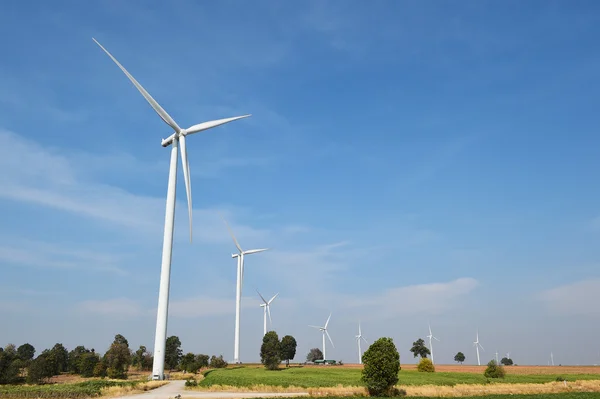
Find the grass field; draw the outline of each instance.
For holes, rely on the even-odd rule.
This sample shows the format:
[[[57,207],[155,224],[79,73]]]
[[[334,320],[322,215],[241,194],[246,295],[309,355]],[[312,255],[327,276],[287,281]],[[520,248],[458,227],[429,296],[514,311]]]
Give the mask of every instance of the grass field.
[[[259,384],[269,386],[310,388],[344,386],[362,386],[361,378],[361,369],[353,367],[331,367],[327,366],[315,367],[293,367],[276,371],[268,371],[261,367],[253,367],[244,366],[222,369],[210,370],[204,373],[204,377],[198,384],[202,387],[209,387],[215,385],[238,387],[250,387]],[[486,384],[487,380],[483,375],[483,368],[480,373],[468,372],[447,372],[423,373],[412,370],[407,370],[403,367],[399,374],[399,385],[407,386],[432,385],[453,386],[459,384]],[[556,381],[557,377],[563,377],[568,381],[593,380],[600,380],[600,374],[581,374],[577,373],[545,374],[513,373],[507,367],[507,375],[505,379],[501,379],[493,382],[513,384],[538,384]]]
[[[0,385],[0,398],[5,399],[12,399],[21,398],[32,399],[36,398],[79,399],[103,396],[119,396],[130,393],[141,392],[156,388],[167,383],[156,381],[130,381],[96,380],[98,379],[81,382],[69,383],[59,383],[40,385]]]
[[[534,395],[524,394],[496,395],[474,396],[470,396],[469,399],[598,399],[600,396],[598,393],[588,392],[572,392],[568,393],[535,394]],[[332,396],[327,399],[348,399],[345,397],[336,397]],[[440,399],[437,397],[422,397],[419,399]],[[297,398],[285,398],[281,397],[277,399],[299,399]],[[258,399],[273,399],[271,398],[255,398]],[[387,399],[385,398],[378,398],[381,399]]]

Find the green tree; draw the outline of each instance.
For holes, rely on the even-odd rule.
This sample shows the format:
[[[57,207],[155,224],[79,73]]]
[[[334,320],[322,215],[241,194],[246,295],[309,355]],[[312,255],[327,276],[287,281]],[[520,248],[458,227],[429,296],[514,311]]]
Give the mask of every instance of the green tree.
[[[126,339],[122,335],[118,334],[105,355],[104,359],[107,367],[106,371],[109,378],[120,379],[127,379],[127,371],[128,367],[131,362],[131,353]]]
[[[430,359],[426,358],[422,358],[418,364],[417,369],[420,372],[435,372],[435,367],[433,363]]]
[[[388,338],[384,337],[377,340],[364,353],[362,358],[364,366],[362,373],[362,380],[367,387],[368,391],[371,396],[395,396],[394,386],[398,381],[398,375],[400,368],[400,357],[392,338]]]
[[[318,348],[312,348],[307,355],[306,359],[308,363],[309,362],[313,362],[316,360],[322,360],[324,359],[322,351]]]
[[[31,384],[37,384],[41,383],[55,375],[56,367],[55,362],[49,358],[49,351],[41,354],[31,362],[28,368],[27,377],[27,382]]]
[[[188,353],[183,356],[182,357],[180,363],[180,368],[182,371],[195,373],[199,368],[200,367],[196,367],[196,358],[195,354],[191,353]]]
[[[213,368],[226,368],[228,364],[223,358],[222,354],[218,357],[214,355],[213,355],[210,360],[210,367]]]
[[[81,356],[86,353],[91,352],[83,346],[78,346],[69,353],[68,358],[68,371],[73,374],[81,374],[80,368],[80,364]]]
[[[96,366],[100,361],[100,357],[94,352],[88,352],[84,353],[80,356],[79,365],[80,375],[87,378],[94,376],[94,371]]]
[[[200,369],[204,367],[208,367],[210,358],[208,355],[203,354],[199,354],[196,356],[196,360],[195,360],[199,368]]]
[[[180,339],[176,336],[171,336],[166,339],[165,354],[165,364],[167,368],[171,370],[175,369],[178,365],[180,361],[183,354],[181,347],[181,343]]]
[[[502,365],[507,366],[513,365],[513,360],[509,358],[505,357],[503,357],[500,362]]]
[[[35,349],[31,344],[27,343],[23,344],[23,345],[19,346],[17,350],[17,354],[18,358],[25,362],[29,362],[29,361],[33,360],[35,353]]]
[[[431,353],[429,349],[427,348],[423,339],[419,338],[417,341],[413,342],[412,347],[409,351],[413,352],[414,357],[420,356],[422,358],[426,358]]]
[[[261,363],[269,370],[277,370],[281,361],[281,343],[276,332],[274,331],[268,331],[263,337],[263,342],[260,349]]]
[[[484,372],[484,376],[487,378],[504,378],[505,376],[505,371],[503,366],[497,364],[495,360],[491,360],[487,365],[487,367],[485,371]]]
[[[462,352],[458,352],[455,356],[453,360],[462,364],[465,360],[466,359],[464,354]]]
[[[152,357],[145,346],[141,345],[137,351],[133,354],[132,359],[132,365],[139,370],[147,370],[152,367],[151,357]]]
[[[8,344],[0,353],[0,384],[11,384],[15,383],[19,381],[19,373],[20,371],[18,362],[17,351],[13,344]]]
[[[281,343],[281,358],[286,361],[286,367],[289,367],[289,363],[295,356],[297,347],[297,343],[294,337],[290,335],[287,335],[282,338]]]
[[[50,351],[52,353],[53,359],[56,369],[56,375],[61,374],[59,373],[68,371],[68,352],[64,346],[60,343],[56,343]]]

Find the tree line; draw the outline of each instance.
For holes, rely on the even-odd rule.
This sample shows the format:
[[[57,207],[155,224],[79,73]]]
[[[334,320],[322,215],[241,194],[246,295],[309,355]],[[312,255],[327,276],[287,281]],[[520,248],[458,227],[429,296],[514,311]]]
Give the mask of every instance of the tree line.
[[[45,349],[36,357],[36,350],[29,342],[17,347],[13,344],[8,344],[4,348],[0,347],[0,384],[16,384],[26,382],[32,384],[38,384],[46,382],[51,378],[62,373],[66,373],[88,377],[95,377],[117,379],[127,379],[129,370],[151,371],[153,363],[153,356],[143,345],[134,351],[130,348],[127,340],[122,334],[117,334],[106,352],[102,354],[96,352],[94,348],[89,349],[84,346],[78,346],[69,352],[60,342],[56,344],[50,349]],[[203,367],[220,368],[225,367],[229,364],[221,356],[188,353],[184,355],[181,349],[181,340],[176,336],[167,337],[165,352],[165,368],[171,370],[177,370],[195,373]]]

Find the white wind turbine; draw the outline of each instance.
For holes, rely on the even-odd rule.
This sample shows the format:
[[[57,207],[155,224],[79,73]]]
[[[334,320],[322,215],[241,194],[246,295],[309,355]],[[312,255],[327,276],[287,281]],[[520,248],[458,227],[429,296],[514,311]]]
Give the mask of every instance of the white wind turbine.
[[[480,362],[479,348],[481,347],[482,350],[484,350],[483,346],[479,343],[478,331],[477,329],[476,341],[474,341],[474,345],[476,348],[478,365],[481,365]]]
[[[361,325],[359,321],[359,330],[358,335],[355,336],[356,339],[358,344],[359,364],[362,364],[362,359],[361,342],[361,338],[365,343],[369,344],[368,343],[364,337],[362,336],[361,329]]]
[[[192,205],[190,171],[187,153],[186,136],[196,133],[230,122],[250,116],[246,115],[210,121],[194,125],[186,129],[181,128],[171,117],[115,58],[93,37],[94,42],[108,55],[125,74],[165,123],[175,131],[167,138],[162,140],[161,145],[165,148],[172,144],[170,160],[166,206],[160,281],[154,351],[153,372],[152,379],[164,380],[164,363],[167,328],[168,306],[174,223],[177,173],[178,148],[181,144],[181,159],[187,198],[190,236],[190,243],[192,239]]]
[[[554,363],[553,354],[551,351],[550,355],[551,359],[551,365],[554,366]]]
[[[235,326],[234,349],[234,363],[239,363],[240,324],[241,304],[241,298],[243,285],[244,267],[244,256],[247,255],[262,252],[268,250],[268,248],[248,250],[244,251],[239,244],[229,225],[223,216],[221,214],[221,217],[225,223],[230,234],[238,250],[238,254],[232,254],[232,258],[238,258],[237,263],[237,273],[236,296],[236,311]]]
[[[438,341],[438,342],[440,341],[437,337],[433,336],[432,331],[430,325],[429,326],[429,335],[426,337],[429,338],[429,347],[431,354],[431,359],[432,363],[434,363],[434,359],[432,343],[432,339],[434,339]]]
[[[495,356],[496,364],[499,364],[498,356],[498,352],[496,349]]]
[[[278,293],[273,296],[269,301],[266,301],[264,297],[263,297],[257,289],[257,292],[263,302],[259,307],[263,307],[264,311],[263,319],[264,323],[264,334],[262,335],[266,335],[267,331],[267,312],[272,326],[272,322],[270,310],[270,305],[273,300],[278,296]]]
[[[308,326],[319,329],[322,332],[323,336],[323,354],[324,360],[327,360],[326,353],[326,345],[325,336],[326,334],[331,343],[333,348],[336,348],[335,347],[331,338],[327,330],[327,327],[330,320],[331,314],[331,312],[324,326],[322,327],[311,325]]]

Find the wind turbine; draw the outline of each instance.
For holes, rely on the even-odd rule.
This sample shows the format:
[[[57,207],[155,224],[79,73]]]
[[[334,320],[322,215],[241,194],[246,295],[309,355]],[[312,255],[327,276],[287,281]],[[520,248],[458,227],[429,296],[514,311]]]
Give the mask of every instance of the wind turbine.
[[[498,356],[498,352],[497,349],[495,354],[496,364],[499,364]]]
[[[478,365],[480,366],[480,359],[479,348],[481,347],[482,350],[484,350],[483,346],[479,343],[478,331],[477,329],[476,341],[474,341],[474,345],[476,348]]]
[[[238,250],[238,254],[232,254],[232,258],[237,258],[237,273],[236,296],[236,311],[235,326],[234,349],[234,363],[238,364],[239,362],[240,325],[241,299],[243,285],[244,267],[244,256],[265,251],[269,248],[246,250],[245,252],[239,244],[229,225],[223,216],[219,213],[225,224]]]
[[[153,372],[152,379],[164,380],[164,367],[168,311],[168,305],[170,282],[170,274],[172,254],[177,174],[178,148],[181,144],[181,159],[187,198],[190,236],[190,243],[192,239],[192,205],[190,171],[187,153],[186,136],[196,133],[240,119],[251,116],[246,115],[210,121],[194,125],[186,129],[180,127],[172,118],[151,96],[137,81],[100,43],[93,38],[94,42],[104,51],[125,74],[163,121],[173,129],[174,133],[167,138],[162,140],[161,144],[164,148],[172,145],[170,157],[170,164],[167,193],[164,230],[160,281],[154,351]]]
[[[268,300],[267,302],[257,289],[258,296],[259,295],[263,302],[263,303],[259,305],[264,308],[264,334],[262,335],[266,335],[267,331],[267,312],[272,326],[272,322],[270,310],[270,305],[273,300],[278,296],[278,293],[273,296],[269,301]]]
[[[429,326],[429,335],[426,337],[429,338],[429,344],[431,355],[431,360],[433,364],[434,362],[433,350],[432,343],[432,338],[438,341],[438,342],[440,341],[437,337],[433,336],[430,325]]]
[[[551,363],[553,367],[554,365],[553,352],[552,354],[552,351],[550,355],[551,359]]]
[[[361,343],[361,339],[365,341],[364,342],[368,344],[368,343],[364,337],[362,336],[361,329],[361,325],[359,321],[359,333],[354,337],[357,339],[358,347],[359,360],[359,364],[362,364],[362,358]]]
[[[336,348],[335,347],[331,338],[327,330],[327,327],[330,320],[331,314],[331,312],[324,326],[322,327],[311,325],[308,326],[319,329],[322,332],[323,336],[323,354],[324,360],[327,360],[326,353],[326,345],[325,336],[326,334],[331,343],[333,348]]]

